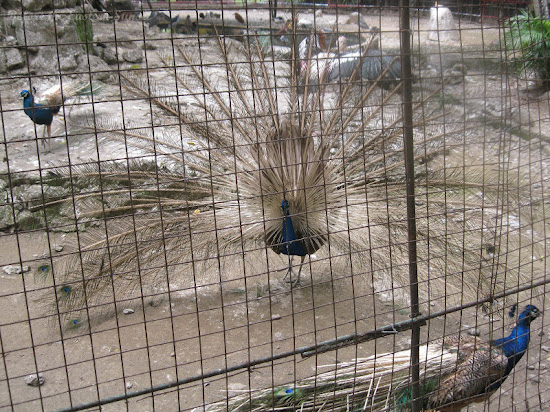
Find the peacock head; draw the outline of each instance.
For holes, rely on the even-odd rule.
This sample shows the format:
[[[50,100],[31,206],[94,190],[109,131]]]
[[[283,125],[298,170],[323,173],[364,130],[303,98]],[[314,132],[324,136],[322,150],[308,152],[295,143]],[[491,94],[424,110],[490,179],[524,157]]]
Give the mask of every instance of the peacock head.
[[[539,316],[540,316],[540,312],[538,308],[536,306],[532,305],[527,305],[523,312],[520,314],[519,318],[519,322],[526,321],[529,323],[535,319]]]
[[[281,203],[281,208],[282,210],[285,215],[289,213],[289,204],[288,200],[284,199]]]
[[[27,90],[23,90],[20,92],[20,96],[24,98],[27,98],[30,94],[31,93]]]

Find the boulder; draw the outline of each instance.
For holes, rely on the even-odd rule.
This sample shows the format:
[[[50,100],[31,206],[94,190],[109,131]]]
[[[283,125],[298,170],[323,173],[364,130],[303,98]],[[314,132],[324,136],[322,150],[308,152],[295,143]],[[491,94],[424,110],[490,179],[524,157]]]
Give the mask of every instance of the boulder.
[[[455,24],[453,16],[449,8],[439,5],[430,9],[430,31],[428,35],[428,40],[443,41],[454,41],[459,40],[460,36]]]
[[[84,52],[77,33],[75,16],[60,12],[55,14],[46,13],[21,15],[10,12],[4,23],[6,31],[14,36],[15,44],[13,49],[9,48],[5,51],[13,50],[8,57],[6,54],[6,66],[8,70],[26,66],[28,57],[29,65],[28,72],[32,74],[56,74],[60,72],[72,72],[77,68],[76,57]]]

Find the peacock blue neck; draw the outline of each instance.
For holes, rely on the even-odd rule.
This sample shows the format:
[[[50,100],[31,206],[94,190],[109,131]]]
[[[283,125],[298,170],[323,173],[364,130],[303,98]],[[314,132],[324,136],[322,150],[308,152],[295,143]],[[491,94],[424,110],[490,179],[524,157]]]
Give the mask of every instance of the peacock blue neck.
[[[30,108],[32,108],[34,105],[34,99],[33,95],[29,92],[25,90],[24,91],[20,93],[25,94],[25,96],[23,100],[23,105],[25,109]]]
[[[307,252],[301,240],[297,240],[296,234],[290,214],[289,209],[289,202],[286,200],[282,200],[281,207],[284,215],[283,219],[282,238],[281,253],[288,255],[301,256],[306,256]]]
[[[530,339],[530,323],[534,318],[532,315],[531,308],[529,305],[519,317],[518,322],[510,334],[506,337],[498,339],[493,341],[493,344],[501,349],[508,360],[507,368],[505,374],[507,376],[524,354],[528,347]]]
[[[21,92],[21,96],[23,96],[23,105],[25,114],[31,118],[36,124],[47,125],[51,125],[53,118],[53,113],[57,111],[50,107],[45,107],[41,104],[35,103],[33,94],[25,90]]]

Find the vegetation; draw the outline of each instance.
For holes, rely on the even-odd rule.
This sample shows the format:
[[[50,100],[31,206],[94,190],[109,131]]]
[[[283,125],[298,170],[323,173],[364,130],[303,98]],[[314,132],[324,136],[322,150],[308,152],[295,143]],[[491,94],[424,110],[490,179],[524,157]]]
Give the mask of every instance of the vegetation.
[[[509,52],[516,67],[519,72],[525,75],[535,75],[541,80],[543,85],[546,89],[550,88],[550,20],[540,17],[536,17],[525,11],[520,14],[510,19],[507,24],[507,28],[504,39],[504,45]]]

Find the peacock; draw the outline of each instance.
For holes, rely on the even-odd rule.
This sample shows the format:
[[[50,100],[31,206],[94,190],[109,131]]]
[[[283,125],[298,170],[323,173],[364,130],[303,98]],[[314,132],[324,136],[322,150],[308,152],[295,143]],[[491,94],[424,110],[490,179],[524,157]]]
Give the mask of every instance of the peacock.
[[[73,97],[88,95],[92,94],[100,89],[101,85],[98,83],[93,86],[89,83],[68,82],[64,84],[62,89],[61,84],[55,85],[40,94],[37,93],[36,88],[33,87],[33,92],[26,90],[21,90],[20,95],[23,99],[23,106],[25,114],[36,124],[40,125],[44,125],[42,140],[42,145],[46,147],[46,132],[47,136],[48,148],[47,152],[50,152],[51,125],[54,119],[54,115],[58,114],[65,101]]]
[[[237,281],[267,281],[271,288],[278,272],[285,270],[292,287],[300,286],[307,264],[312,279],[322,274],[314,266],[347,277],[352,263],[357,279],[385,296],[400,295],[401,286],[408,284],[406,203],[399,85],[387,91],[373,83],[349,82],[335,92],[301,83],[299,78],[300,58],[296,45],[284,62],[266,53],[255,39],[242,43],[227,38],[217,37],[201,43],[202,52],[175,44],[174,54],[161,55],[162,75],[148,77],[139,73],[121,73],[125,98],[142,99],[155,105],[154,118],[161,120],[162,126],[146,127],[105,114],[82,124],[104,141],[119,141],[141,154],[122,161],[89,162],[51,171],[55,179],[67,177],[90,191],[82,190],[71,198],[51,201],[44,206],[68,205],[64,211],[74,219],[80,242],[78,252],[51,258],[51,268],[39,272],[40,279],[52,286],[42,299],[52,307],[57,319],[74,327],[114,313],[120,302],[140,301],[149,297],[206,288],[224,288],[233,281],[227,265],[242,273]],[[503,197],[488,170],[443,167],[436,161],[446,153],[441,141],[465,134],[462,121],[443,123],[437,87],[415,99],[416,159],[420,168],[416,177],[417,192],[433,217],[418,219],[420,277],[422,291],[460,293],[460,299],[490,293],[519,279],[508,272],[505,280],[495,276],[503,261],[479,261],[482,243],[500,244],[499,236],[507,236],[507,244],[514,244],[514,233],[492,226],[498,219],[489,218],[512,210],[513,195]],[[436,269],[447,274],[445,278],[429,275]],[[297,274],[293,269],[295,257],[301,259]]]
[[[293,410],[308,411],[326,410],[337,411],[410,411],[411,394],[410,349],[398,352],[377,355],[331,366],[331,370],[289,385],[249,392],[218,403],[207,405],[205,411],[259,411],[266,410],[289,411]],[[541,314],[535,305],[527,305],[519,317],[516,325],[508,336],[488,342],[474,336],[463,334],[447,336],[420,347],[420,385],[421,403],[423,410],[435,410],[443,412],[459,411],[468,404],[487,400],[501,385],[528,349],[530,337],[530,323]]]

